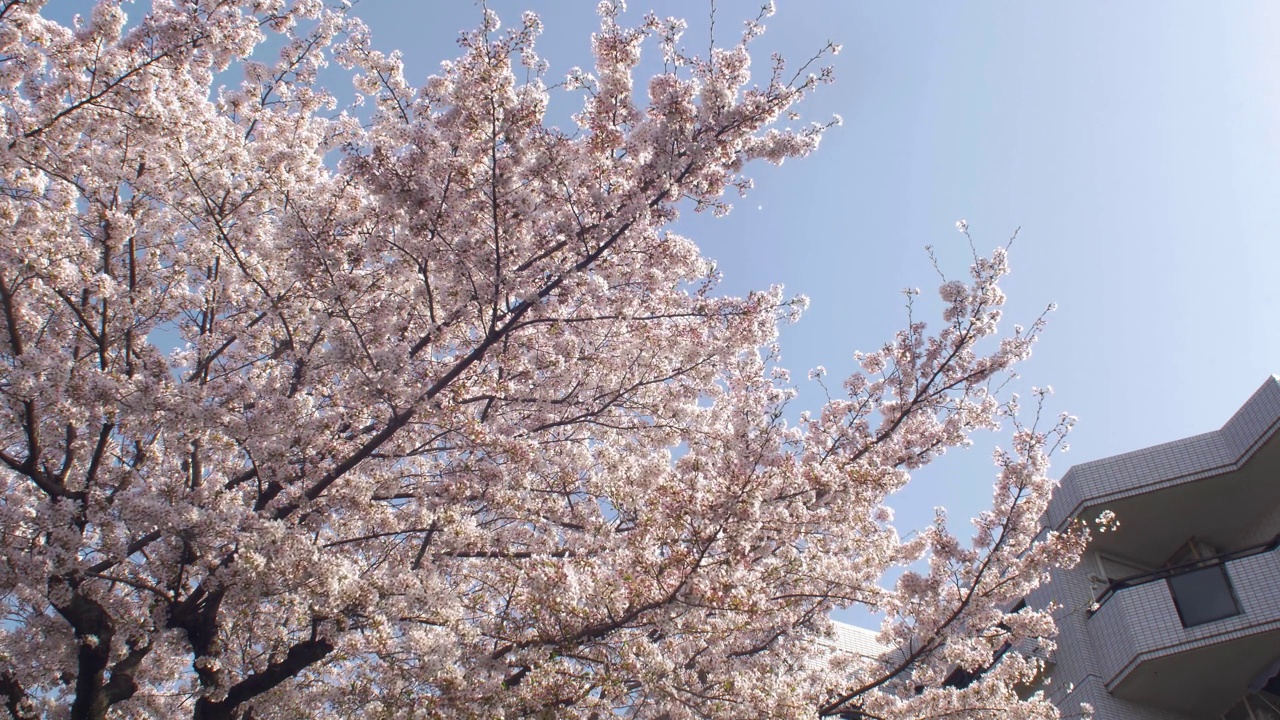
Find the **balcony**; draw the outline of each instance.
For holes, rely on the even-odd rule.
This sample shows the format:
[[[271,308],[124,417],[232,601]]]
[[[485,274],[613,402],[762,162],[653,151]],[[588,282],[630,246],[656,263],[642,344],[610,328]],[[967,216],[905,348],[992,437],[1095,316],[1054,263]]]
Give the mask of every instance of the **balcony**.
[[[1280,542],[1275,541],[1185,565],[1114,581],[1100,599],[1087,624],[1104,683],[1112,695],[1195,717],[1217,717],[1248,692],[1249,686],[1280,657],[1280,598],[1275,591],[1275,578],[1280,575]]]

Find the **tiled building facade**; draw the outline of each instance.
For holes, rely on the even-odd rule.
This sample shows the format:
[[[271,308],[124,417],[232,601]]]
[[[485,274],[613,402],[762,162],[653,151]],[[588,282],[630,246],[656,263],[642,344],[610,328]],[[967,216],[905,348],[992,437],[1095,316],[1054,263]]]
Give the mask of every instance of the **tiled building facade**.
[[[1063,527],[1074,518],[1092,519],[1105,509],[1115,512],[1121,525],[1115,532],[1097,534],[1080,566],[1060,573],[1027,600],[1033,607],[1056,603],[1060,632],[1046,690],[1069,718],[1083,702],[1093,705],[1097,720],[1280,720],[1280,436],[1280,378],[1272,377],[1217,431],[1072,467],[1064,477],[1047,516],[1049,527]]]

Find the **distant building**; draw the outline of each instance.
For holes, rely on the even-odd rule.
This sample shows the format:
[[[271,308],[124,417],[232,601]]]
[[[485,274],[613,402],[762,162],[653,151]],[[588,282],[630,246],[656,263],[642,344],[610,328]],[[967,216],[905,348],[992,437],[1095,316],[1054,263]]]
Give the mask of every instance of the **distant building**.
[[[1115,512],[1121,525],[1115,532],[1097,533],[1079,567],[1055,573],[1051,582],[1026,599],[1035,608],[1053,601],[1060,605],[1058,646],[1048,670],[1047,694],[1070,716],[1082,701],[1093,705],[1098,720],[1280,720],[1280,437],[1280,378],[1271,377],[1220,430],[1072,467],[1065,475],[1047,514],[1047,526],[1062,528],[1073,518],[1092,519],[1105,509]]]
[[[822,640],[822,644],[831,647],[834,651],[853,654],[865,658],[878,658],[889,652],[891,648],[880,643],[877,639],[878,632],[838,621],[833,621],[834,637]]]

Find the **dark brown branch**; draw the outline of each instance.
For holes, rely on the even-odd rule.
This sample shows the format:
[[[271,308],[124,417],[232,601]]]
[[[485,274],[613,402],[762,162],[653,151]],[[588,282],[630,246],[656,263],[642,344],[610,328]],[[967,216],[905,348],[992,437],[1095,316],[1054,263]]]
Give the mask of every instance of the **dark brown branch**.
[[[85,487],[90,489],[95,482],[97,474],[105,455],[107,444],[114,429],[114,423],[104,423],[101,427],[98,440],[95,446],[94,452],[90,459],[89,467],[86,472]]]
[[[0,673],[0,693],[6,697],[5,706],[14,720],[34,720],[38,715],[25,705],[28,695],[22,685],[14,675],[6,670]]]
[[[30,457],[25,461],[21,461],[0,450],[0,462],[2,462],[12,470],[25,476],[49,496],[53,498],[81,498],[83,493],[70,493],[63,486],[49,478],[48,474],[31,462]]]
[[[282,661],[270,663],[264,670],[250,675],[231,687],[224,700],[214,702],[203,696],[197,702],[192,720],[232,720],[238,706],[272,689],[302,672],[308,667],[321,660],[334,650],[334,646],[325,639],[311,639],[292,646]]]
[[[101,573],[113,567],[134,554],[144,549],[153,542],[159,539],[162,535],[161,530],[155,530],[135,540],[128,545],[122,558],[104,560],[86,569],[86,573],[93,574]]]
[[[0,275],[0,306],[4,313],[9,343],[15,357],[22,355],[24,349],[18,324],[17,315],[13,300],[13,295],[4,279],[3,275]]]

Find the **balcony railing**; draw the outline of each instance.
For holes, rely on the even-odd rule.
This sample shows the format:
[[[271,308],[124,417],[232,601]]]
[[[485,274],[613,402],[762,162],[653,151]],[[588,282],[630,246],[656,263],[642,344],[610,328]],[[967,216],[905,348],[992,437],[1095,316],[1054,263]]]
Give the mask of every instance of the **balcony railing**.
[[[1231,585],[1225,566],[1228,562],[1280,549],[1280,534],[1267,542],[1178,565],[1121,578],[1110,582],[1087,613],[1092,616],[1117,593],[1125,589],[1163,580],[1167,581],[1184,626],[1188,627],[1240,614],[1240,608]]]

